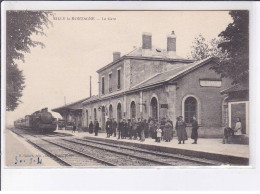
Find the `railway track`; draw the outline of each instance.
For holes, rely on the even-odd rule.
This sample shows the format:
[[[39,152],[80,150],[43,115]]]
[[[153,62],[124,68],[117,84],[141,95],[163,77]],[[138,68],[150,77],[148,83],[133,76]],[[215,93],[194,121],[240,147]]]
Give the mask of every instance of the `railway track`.
[[[63,166],[82,166],[86,167],[95,166],[210,166],[223,165],[221,163],[214,161],[199,158],[189,157],[177,154],[165,153],[140,148],[121,145],[110,142],[104,142],[99,140],[85,139],[81,139],[58,133],[48,134],[32,134],[25,130],[16,129],[12,131],[23,138],[35,147],[48,155]]]
[[[222,165],[222,163],[206,159],[192,157],[182,156],[184,155],[166,153],[158,152],[140,148],[121,145],[116,144],[109,142],[104,142],[96,140],[82,139],[74,138],[76,139],[65,139],[66,141],[75,143],[88,146],[94,147],[105,150],[113,152],[115,152],[127,155],[134,157],[139,157],[145,159],[157,161],[160,161],[162,165],[179,166],[211,166],[215,166]]]
[[[111,162],[106,161],[101,158],[95,158],[94,156],[88,155],[79,151],[62,146],[60,146],[42,138],[42,137],[46,135],[37,135],[31,134],[24,130],[17,129],[13,130],[10,130],[19,136],[23,138],[29,143],[50,157],[61,165],[64,166],[115,166],[115,164]]]

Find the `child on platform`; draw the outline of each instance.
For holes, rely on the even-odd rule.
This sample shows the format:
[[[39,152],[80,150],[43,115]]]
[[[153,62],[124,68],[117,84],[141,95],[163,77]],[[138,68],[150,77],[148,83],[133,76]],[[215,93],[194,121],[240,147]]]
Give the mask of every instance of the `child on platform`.
[[[162,129],[161,129],[159,124],[158,123],[156,131],[157,133],[157,137],[156,142],[159,142],[160,143],[162,135]]]

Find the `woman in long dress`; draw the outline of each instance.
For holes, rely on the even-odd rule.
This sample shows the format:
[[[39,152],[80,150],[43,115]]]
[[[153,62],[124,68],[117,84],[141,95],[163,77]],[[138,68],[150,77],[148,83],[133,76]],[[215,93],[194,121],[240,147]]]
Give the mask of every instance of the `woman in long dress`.
[[[184,121],[182,120],[182,116],[181,116],[179,117],[178,118],[178,119],[176,123],[176,129],[178,137],[178,139],[179,143],[177,144],[181,144],[181,140],[182,141],[184,145],[185,141],[185,140],[189,139],[187,138],[186,125]]]
[[[168,120],[165,125],[164,128],[164,139],[166,142],[170,142],[172,139],[172,133],[173,127],[170,121]]]
[[[234,135],[242,135],[242,125],[241,120],[238,116],[237,121],[235,125],[234,131]]]

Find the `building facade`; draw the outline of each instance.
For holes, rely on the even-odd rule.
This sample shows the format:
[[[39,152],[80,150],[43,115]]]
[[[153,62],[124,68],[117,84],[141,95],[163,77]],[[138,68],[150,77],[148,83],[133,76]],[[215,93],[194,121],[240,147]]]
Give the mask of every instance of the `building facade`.
[[[199,131],[200,137],[223,137],[223,127],[225,123],[225,112],[224,103],[225,97],[220,92],[230,87],[232,81],[226,78],[223,78],[211,68],[218,63],[213,58],[209,58],[199,61],[195,61],[181,58],[176,55],[176,37],[174,32],[167,37],[167,49],[165,50],[158,48],[152,46],[152,35],[148,33],[142,34],[142,47],[138,48],[126,55],[120,57],[120,52],[113,52],[113,61],[96,72],[99,74],[99,95],[93,96],[82,102],[82,125],[87,128],[90,122],[96,119],[100,124],[102,131],[105,131],[105,122],[107,118],[115,118],[118,122],[122,119],[140,118],[147,119],[151,117],[159,121],[163,118],[170,118],[175,124],[177,116],[183,116],[187,126],[188,132],[190,135],[192,118],[194,115],[197,117],[200,127]]]

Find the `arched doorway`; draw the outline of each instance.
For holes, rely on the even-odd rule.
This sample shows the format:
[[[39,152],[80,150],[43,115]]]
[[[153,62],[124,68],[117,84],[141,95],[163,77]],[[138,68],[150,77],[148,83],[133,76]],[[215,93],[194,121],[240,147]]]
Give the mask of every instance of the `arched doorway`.
[[[113,117],[113,109],[112,104],[110,104],[109,109],[109,118],[112,119]]]
[[[136,105],[134,101],[132,101],[130,107],[130,113],[131,119],[136,118]]]
[[[118,122],[121,121],[122,117],[122,114],[121,103],[118,103],[117,108],[117,120]]]
[[[154,96],[151,100],[151,116],[153,119],[157,119],[158,121],[158,102],[156,98]]]
[[[101,108],[102,114],[102,118],[101,116],[102,120],[102,129],[104,132],[105,128],[105,113],[106,115],[105,110],[105,106],[102,106],[102,110]]]
[[[185,100],[184,105],[184,118],[186,123],[192,123],[193,121],[193,117],[194,115],[197,119],[198,118],[197,115],[198,115],[197,112],[197,100],[193,97],[189,97]]]

